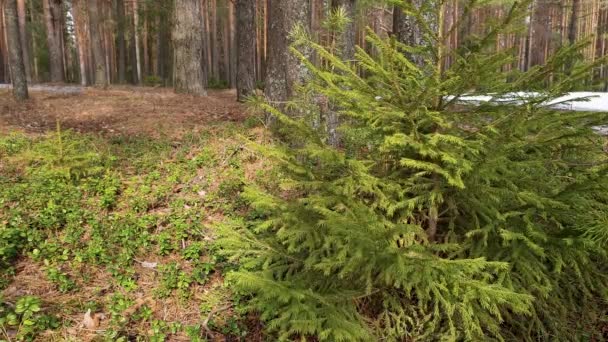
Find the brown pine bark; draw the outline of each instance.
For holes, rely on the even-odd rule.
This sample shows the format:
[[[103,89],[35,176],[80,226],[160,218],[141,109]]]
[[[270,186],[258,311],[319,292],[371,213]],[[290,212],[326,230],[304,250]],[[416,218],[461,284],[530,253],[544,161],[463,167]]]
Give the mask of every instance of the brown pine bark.
[[[11,77],[13,86],[13,94],[16,99],[20,101],[24,100],[28,98],[27,80],[22,50],[20,35],[16,0],[4,0],[4,7],[6,22],[6,33],[8,37],[8,48],[10,60]]]
[[[137,75],[136,79],[136,83],[142,83],[143,79],[142,80],[141,61],[139,41],[139,15],[138,0],[133,0],[133,20],[134,28],[133,32],[134,42],[133,42],[135,50],[136,76]]]
[[[76,42],[78,53],[81,85],[85,86],[88,85],[88,56],[87,52],[88,48],[87,30],[87,12],[84,6],[84,0],[72,0],[72,15],[74,19],[74,26],[76,37]]]
[[[227,20],[227,10],[225,0],[217,0],[216,7],[216,45],[218,61],[218,80],[229,83],[229,68],[228,43]]]
[[[220,73],[219,68],[220,60],[218,42],[217,34],[218,30],[218,26],[217,19],[218,21],[217,10],[217,0],[209,0],[209,15],[211,39],[210,40],[210,48],[212,52],[212,65],[211,74],[213,79],[220,80]]]
[[[203,24],[201,14],[201,2],[198,0],[175,0],[175,21],[173,31],[173,41],[175,49],[174,82],[174,88],[177,93],[184,93],[196,95],[207,95],[206,90],[204,87],[204,76],[201,59],[203,55],[202,43],[203,41]]]
[[[579,14],[578,15],[580,4],[580,0],[572,0],[571,6],[571,10],[570,21],[568,27],[568,40],[570,44],[574,44],[576,42],[577,34],[577,30]]]
[[[17,7],[19,26],[19,33],[21,44],[23,58],[27,80],[28,82],[32,82],[31,65],[31,61],[29,51],[29,41],[27,32],[26,27],[26,7],[25,0],[17,0]]]
[[[95,85],[104,88],[108,87],[108,84],[105,55],[103,45],[103,38],[100,33],[100,14],[98,0],[88,0],[88,8],[91,42],[94,60],[95,78]]]
[[[342,7],[348,20],[348,22],[342,30],[338,38],[339,54],[343,60],[350,61],[354,59],[356,41],[355,18],[355,12],[356,0],[333,0],[332,5],[335,8]]]
[[[32,69],[31,71],[33,80],[37,81],[39,80],[38,63],[38,59],[36,54],[37,50],[37,45],[35,39],[31,39],[31,61]],[[36,16],[34,9],[34,1],[28,1],[30,13],[30,22],[36,22]],[[30,35],[29,37],[31,37],[31,33]]]
[[[64,82],[64,74],[63,51],[61,47],[62,41],[61,37],[62,33],[62,27],[63,17],[61,0],[42,0],[47,34],[47,40],[49,52],[50,82]]]
[[[229,44],[228,50],[229,54],[229,67],[230,73],[229,82],[230,88],[236,88],[237,66],[236,27],[236,14],[235,4],[233,0],[230,1],[228,1],[228,24],[227,28],[228,32]],[[254,0],[249,1],[255,4]]]
[[[4,7],[0,5],[0,82],[4,83],[8,83],[8,76],[9,72],[6,71],[6,67],[7,63],[5,61],[7,57],[8,52],[6,50],[4,42],[5,42],[5,36],[4,27],[5,29],[4,20]]]
[[[398,41],[409,46],[416,47],[425,44],[423,36],[424,36],[423,31],[420,26],[415,17],[406,14],[402,8],[396,5],[393,12],[393,34]],[[420,56],[409,55],[408,58],[418,65],[422,65],[424,61]],[[419,9],[423,3],[422,0],[409,0],[409,4],[415,8]],[[429,18],[429,22],[434,20],[434,18]],[[431,25],[436,26],[436,23]]]
[[[311,17],[309,11],[309,0],[270,0],[268,17],[269,21],[268,36],[268,64],[267,68],[265,93],[269,101],[281,104],[288,100],[293,94],[295,84],[303,81],[309,75],[303,63],[295,56],[289,52],[289,47],[292,42],[288,37],[290,33],[296,25],[301,25],[305,30],[310,30]],[[310,51],[304,54],[310,55]]]
[[[126,83],[126,52],[125,29],[126,22],[125,19],[125,7],[124,0],[117,0],[116,7],[117,5],[117,37],[116,35],[117,43],[117,63],[118,83],[122,84]]]
[[[236,85],[237,91],[237,101],[244,101],[248,96],[252,95],[255,89],[255,71],[256,41],[255,8],[256,2],[251,0],[236,0],[236,11],[237,21],[236,25],[237,65]]]

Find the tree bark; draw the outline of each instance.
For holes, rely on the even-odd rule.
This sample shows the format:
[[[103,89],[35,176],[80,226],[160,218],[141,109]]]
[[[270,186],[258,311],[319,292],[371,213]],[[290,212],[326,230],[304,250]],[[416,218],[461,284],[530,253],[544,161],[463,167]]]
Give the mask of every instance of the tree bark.
[[[424,41],[424,33],[415,17],[407,15],[401,7],[395,6],[393,14],[393,34],[398,41],[406,45],[413,47],[418,47],[428,43]],[[421,56],[410,55],[407,57],[420,67],[424,62],[424,60]],[[432,28],[437,26],[436,18],[432,18],[428,13],[423,13]],[[409,0],[409,4],[419,10],[423,4],[423,0]]]
[[[335,43],[336,43],[338,49],[337,53],[343,61],[349,62],[354,60],[355,54],[356,35],[355,34],[355,10],[356,0],[332,0],[332,7],[335,9],[342,8],[348,22],[337,35]],[[339,113],[339,108],[331,104],[326,116],[326,121],[328,140],[328,144],[334,147],[338,147],[342,141],[338,130],[340,123]]]
[[[62,25],[63,17],[61,0],[43,0],[43,7],[47,32],[47,40],[49,51],[49,56],[50,78],[51,82],[64,82],[64,75],[63,52],[61,48],[61,43]]]
[[[124,0],[117,0],[117,38],[116,36],[118,50],[117,63],[118,83],[122,84],[126,83],[126,53],[125,30],[125,7]]]
[[[227,9],[223,0],[216,0],[216,39],[217,37],[216,46],[218,54],[218,81],[224,81],[227,85],[229,82],[229,73],[228,40],[228,33],[226,29],[227,25]]]
[[[256,62],[255,57],[256,46],[255,9],[256,2],[251,0],[236,0],[237,32],[237,77],[236,81],[237,93],[237,101],[244,101],[248,96],[252,95],[255,88],[255,66]]]
[[[26,28],[26,7],[25,0],[17,0],[17,6],[19,25],[19,32],[24,63],[26,75],[28,83],[32,81],[31,66],[31,62],[29,54],[29,43],[28,36]]]
[[[198,0],[175,0],[175,20],[173,32],[173,40],[175,49],[174,82],[174,88],[177,93],[184,93],[196,95],[206,95],[206,90],[204,87],[204,76],[201,59],[203,55],[202,42],[203,44],[203,24],[201,14],[201,2]]]
[[[7,53],[5,50],[4,27],[5,29],[4,20],[4,7],[0,5],[0,83],[8,83],[8,73],[6,70],[6,65],[5,60]]]
[[[139,33],[138,35],[139,27],[139,17],[138,0],[133,0],[133,7],[134,29],[134,36],[135,56],[137,76],[137,80],[136,82],[141,84],[143,81],[142,76],[140,55],[139,38]]]
[[[107,75],[105,55],[102,43],[102,37],[100,33],[100,24],[99,19],[100,15],[98,3],[99,0],[88,0],[88,5],[90,29],[91,41],[94,59],[95,75],[95,85],[104,88],[108,87],[108,82]]]
[[[308,73],[303,63],[295,56],[289,52],[289,48],[292,42],[289,38],[290,33],[296,25],[301,25],[304,29],[309,30],[311,21],[309,0],[270,0],[268,17],[269,21],[268,36],[268,62],[266,78],[266,86],[265,90],[266,96],[270,101],[280,104],[288,100],[293,94],[295,84],[306,79]],[[304,53],[310,57],[310,52]],[[287,113],[291,115],[296,113]]]
[[[333,0],[332,6],[335,8],[343,7],[345,14],[349,21],[343,29],[338,38],[339,54],[344,61],[353,61],[355,54],[356,37],[355,26],[355,10],[356,0]]]
[[[13,93],[16,99],[21,101],[28,98],[27,79],[25,71],[19,28],[17,8],[16,0],[4,0],[4,6],[6,22],[6,27],[8,39],[8,47],[10,62],[10,67],[12,75]]]
[[[576,42],[577,36],[577,28],[579,13],[578,15],[580,4],[580,0],[572,0],[572,4],[570,20],[568,27],[568,40],[570,44],[574,44]]]
[[[83,6],[83,0],[72,0],[73,7],[72,8],[72,15],[74,19],[74,26],[76,37],[80,71],[81,85],[85,86],[88,85],[87,52],[88,47],[87,32],[87,17],[86,10]]]

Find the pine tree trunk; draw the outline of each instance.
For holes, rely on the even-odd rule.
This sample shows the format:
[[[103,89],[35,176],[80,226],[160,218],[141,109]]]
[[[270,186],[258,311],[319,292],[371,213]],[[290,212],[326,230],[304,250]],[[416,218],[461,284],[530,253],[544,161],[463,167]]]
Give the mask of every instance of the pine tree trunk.
[[[134,37],[134,42],[133,42],[135,49],[135,53],[136,71],[137,79],[135,83],[142,83],[143,81],[142,77],[141,64],[140,50],[139,43],[139,15],[138,0],[133,0],[133,7],[134,29],[133,33]]]
[[[210,41],[210,47],[212,54],[212,64],[211,75],[213,79],[220,80],[219,71],[219,52],[217,36],[217,19],[217,0],[209,0],[210,7],[209,10],[209,22],[211,38]]]
[[[64,75],[63,52],[61,48],[62,20],[63,17],[61,0],[43,0],[43,7],[47,32],[47,40],[49,52],[50,82],[64,82]]]
[[[226,15],[226,9],[224,5],[219,3],[226,0],[217,0],[216,7],[216,47],[218,54],[218,80],[223,81],[227,84],[229,83],[229,72],[227,44]]]
[[[230,70],[229,74],[230,76],[229,80],[230,88],[236,88],[237,68],[237,58],[236,35],[236,13],[235,4],[233,0],[228,1],[228,24],[227,29],[229,33],[228,35],[229,41],[229,62]],[[255,6],[255,0],[251,0],[251,1]]]
[[[349,21],[343,29],[338,39],[339,53],[342,59],[346,61],[351,61],[354,59],[356,42],[355,21],[355,12],[356,0],[333,0],[332,6],[335,8],[342,7]]]
[[[25,68],[26,75],[28,83],[32,81],[31,66],[29,52],[29,43],[28,36],[26,28],[26,7],[25,0],[17,0],[17,6],[19,25],[19,31],[22,51]]]
[[[174,82],[174,88],[177,93],[184,93],[196,95],[206,95],[206,91],[204,87],[204,77],[201,59],[203,55],[202,43],[203,25],[201,14],[201,4],[200,0],[175,0],[175,21],[173,31],[173,41],[175,49]]]
[[[95,77],[95,85],[106,89],[108,85],[105,55],[102,43],[103,43],[100,31],[100,25],[99,18],[101,13],[99,11],[98,0],[88,0],[88,5],[90,29],[91,41],[94,59]]]
[[[12,75],[13,93],[16,99],[21,101],[28,98],[27,79],[25,71],[20,35],[16,0],[4,0],[4,6],[6,22],[6,29],[8,38],[8,48],[10,60],[10,66]]]
[[[578,15],[580,4],[580,0],[572,0],[572,4],[570,20],[568,27],[568,40],[570,44],[574,44],[576,42],[577,36],[577,26],[579,14]]]
[[[7,53],[5,49],[4,42],[5,42],[4,35],[4,27],[5,29],[4,20],[4,7],[0,6],[0,83],[8,83],[7,75],[8,73],[5,66],[6,65],[5,60]]]
[[[125,7],[124,0],[117,0],[117,35],[116,39],[117,39],[118,54],[117,58],[118,78],[118,82],[122,84],[126,83],[126,53],[125,30]]]
[[[416,47],[425,44],[422,30],[421,30],[420,26],[415,17],[407,15],[402,8],[395,6],[393,14],[393,34],[398,41],[409,46]],[[413,56],[411,54],[408,58],[418,65],[422,65],[424,62],[420,56]],[[424,0],[409,0],[409,3],[416,8],[420,8]],[[434,18],[428,18],[430,22]]]
[[[150,65],[149,52],[148,35],[148,31],[149,19],[147,14],[146,1],[143,4],[143,11],[144,15],[142,19],[142,35],[141,39],[142,43],[143,75],[144,79],[145,78],[150,75]]]
[[[298,24],[302,25],[305,29],[309,30],[311,17],[309,12],[310,8],[309,4],[309,0],[270,0],[268,17],[269,21],[268,36],[268,64],[266,78],[266,85],[265,92],[268,99],[272,102],[281,104],[286,101],[293,95],[294,85],[299,82],[302,82],[307,76],[307,71],[303,63],[295,56],[289,52],[289,47],[291,42],[288,37],[293,28]],[[304,53],[310,57],[310,52]]]
[[[256,2],[251,0],[236,0],[237,32],[237,77],[236,81],[237,93],[237,97],[238,101],[243,101],[248,96],[252,95],[255,88],[255,52],[256,48],[255,9]]]
[[[336,9],[341,7],[344,11],[348,22],[339,34],[336,40],[339,55],[343,61],[354,61],[356,40],[355,29],[355,0],[333,0],[332,7]],[[328,143],[330,146],[337,147],[340,145],[341,138],[338,129],[340,122],[339,114],[338,113],[339,109],[335,106],[331,106],[328,111],[326,120],[328,139]]]
[[[88,42],[86,38],[87,24],[86,15],[86,10],[83,6],[83,0],[72,0],[72,15],[74,19],[74,25],[79,61],[81,81],[81,85],[85,86],[88,84],[87,55],[86,51],[88,46]]]

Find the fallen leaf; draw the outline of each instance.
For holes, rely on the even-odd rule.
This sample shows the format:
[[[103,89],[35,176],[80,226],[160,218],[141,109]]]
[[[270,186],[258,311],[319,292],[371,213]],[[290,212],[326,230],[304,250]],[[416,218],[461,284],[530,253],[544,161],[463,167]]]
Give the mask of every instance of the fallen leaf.
[[[96,315],[92,315],[90,310],[89,308],[85,314],[84,313],[83,323],[84,327],[88,329],[96,329],[99,325],[99,317]]]

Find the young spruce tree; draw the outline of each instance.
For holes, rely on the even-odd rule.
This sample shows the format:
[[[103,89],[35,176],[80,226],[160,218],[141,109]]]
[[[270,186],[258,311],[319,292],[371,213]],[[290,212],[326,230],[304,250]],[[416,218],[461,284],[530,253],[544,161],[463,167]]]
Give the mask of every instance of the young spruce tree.
[[[565,93],[589,75],[592,65],[577,65],[576,71],[563,72],[582,46],[565,46],[544,65],[525,72],[501,72],[503,66],[514,62],[512,51],[494,51],[496,37],[514,30],[523,20],[528,3],[514,1],[510,11],[499,21],[489,24],[485,35],[472,37],[458,50],[446,51],[441,34],[419,22],[428,45],[414,47],[367,33],[376,55],[357,49],[356,63],[345,62],[297,30],[293,52],[305,61],[313,76],[291,103],[302,116],[289,117],[267,102],[257,104],[278,119],[275,128],[280,138],[274,146],[256,146],[277,164],[278,186],[249,186],[243,194],[253,208],[246,221],[224,227],[219,244],[242,267],[228,278],[240,293],[250,296],[249,305],[281,340],[360,341],[459,341],[463,340],[568,341],[590,338],[606,320],[608,293],[608,161],[602,137],[593,133],[592,126],[608,121],[606,114],[567,112],[547,107],[547,102]],[[341,148],[330,147],[319,124],[323,111],[317,98],[324,97],[341,113]],[[429,1],[422,10],[404,2],[398,5],[415,18],[441,17],[443,3]],[[492,95],[495,101],[474,106],[460,101],[465,96],[478,94]],[[323,61],[318,68],[303,58],[297,48],[313,48]],[[522,103],[516,98],[519,91],[535,92],[536,96]],[[443,62],[449,54],[454,62],[446,68]],[[410,58],[425,61],[415,65]]]

